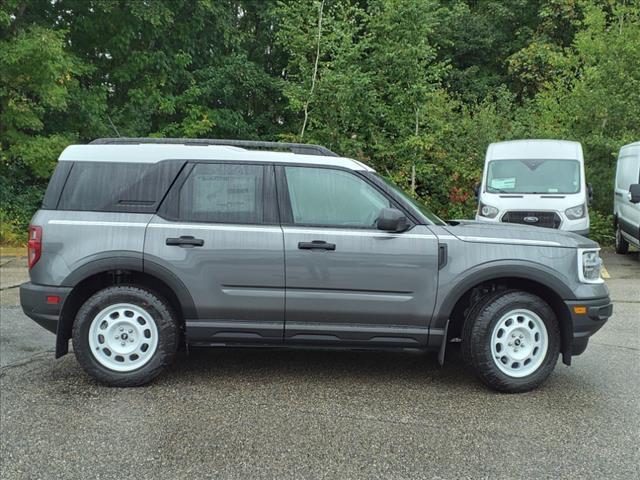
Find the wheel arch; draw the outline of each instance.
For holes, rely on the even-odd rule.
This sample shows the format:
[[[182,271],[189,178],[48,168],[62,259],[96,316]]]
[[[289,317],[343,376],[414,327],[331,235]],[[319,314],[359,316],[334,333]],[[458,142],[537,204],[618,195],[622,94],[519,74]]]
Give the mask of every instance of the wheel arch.
[[[574,298],[573,291],[563,282],[558,277],[535,266],[523,264],[510,266],[498,265],[490,267],[484,267],[471,273],[456,283],[456,287],[449,292],[440,305],[435,316],[432,325],[441,326],[443,333],[440,348],[440,362],[443,363],[447,344],[453,339],[460,338],[467,312],[474,304],[485,296],[500,289],[509,290],[517,289],[531,293],[538,296],[548,303],[555,313],[559,325],[561,337],[561,351],[564,363],[570,365],[571,361],[573,337],[573,322],[569,309],[563,300]]]
[[[68,353],[68,342],[71,337],[73,324],[76,315],[82,304],[92,295],[101,289],[120,284],[133,284],[150,289],[167,300],[175,312],[183,329],[186,318],[192,319],[197,318],[197,314],[194,302],[187,288],[177,276],[164,267],[154,262],[142,261],[142,257],[127,256],[100,258],[87,263],[73,272],[63,281],[63,285],[73,288],[65,300],[57,327],[56,348],[56,359]]]

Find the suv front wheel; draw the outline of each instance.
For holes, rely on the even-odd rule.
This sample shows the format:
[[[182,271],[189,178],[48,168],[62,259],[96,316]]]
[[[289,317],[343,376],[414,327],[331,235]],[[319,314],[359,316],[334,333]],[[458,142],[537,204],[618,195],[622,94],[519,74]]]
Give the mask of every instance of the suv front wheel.
[[[531,390],[543,383],[554,369],[558,359],[560,347],[560,335],[556,317],[550,306],[539,297],[527,292],[511,290],[492,294],[476,304],[467,315],[463,331],[463,343],[462,347],[464,358],[482,382],[499,391],[508,392],[522,392]]]
[[[159,375],[164,368],[172,362],[178,346],[179,331],[175,316],[167,302],[151,291],[133,286],[113,286],[100,291],[91,296],[82,306],[78,312],[73,326],[73,347],[77,359],[85,371],[99,382],[114,386],[137,386],[147,383]]]

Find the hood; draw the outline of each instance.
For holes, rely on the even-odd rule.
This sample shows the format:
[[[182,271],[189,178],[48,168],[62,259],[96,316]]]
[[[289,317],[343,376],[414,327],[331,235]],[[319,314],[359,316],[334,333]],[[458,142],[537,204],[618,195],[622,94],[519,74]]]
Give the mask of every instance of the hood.
[[[573,194],[557,194],[553,193],[543,194],[499,194],[486,192],[482,192],[480,200],[483,204],[489,205],[495,207],[501,212],[507,210],[548,211],[556,211],[564,215],[566,209],[585,204],[586,200],[585,187],[581,186],[580,192]]]
[[[448,232],[463,241],[482,243],[492,243],[522,245],[547,246],[570,248],[598,248],[598,243],[574,233],[547,228],[524,225],[501,223],[494,223],[464,220],[455,220],[445,227]]]

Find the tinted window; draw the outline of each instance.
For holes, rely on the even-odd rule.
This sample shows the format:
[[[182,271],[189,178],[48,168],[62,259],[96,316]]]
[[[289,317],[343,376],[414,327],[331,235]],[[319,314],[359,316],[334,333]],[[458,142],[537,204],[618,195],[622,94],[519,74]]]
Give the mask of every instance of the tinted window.
[[[65,210],[76,210],[125,212],[152,212],[156,210],[158,205],[181,167],[181,162],[162,162],[153,164],[120,163],[114,162],[75,162],[69,175],[60,199],[59,208]]]
[[[58,163],[50,180],[45,193],[42,204],[42,209],[56,209],[63,187],[73,164],[73,162],[63,161]]]
[[[358,176],[349,172],[323,168],[285,167],[288,188],[294,224],[352,227],[373,227],[379,215],[382,208],[389,208],[390,204],[386,197]]]
[[[188,221],[201,221],[217,223],[238,223],[257,224],[265,222],[263,194],[264,188],[264,167],[259,165],[227,164],[197,164],[193,169],[180,190],[178,201],[178,215],[181,220]]]

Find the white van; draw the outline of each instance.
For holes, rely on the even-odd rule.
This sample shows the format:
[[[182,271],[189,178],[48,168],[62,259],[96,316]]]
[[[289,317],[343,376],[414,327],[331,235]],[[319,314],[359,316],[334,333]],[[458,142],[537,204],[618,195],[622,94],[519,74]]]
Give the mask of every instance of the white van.
[[[640,141],[622,147],[619,153],[616,170],[614,202],[614,224],[616,229],[615,244],[617,253],[623,254],[628,252],[629,244],[632,244],[640,248]]]
[[[490,144],[487,150],[482,181],[476,192],[479,200],[479,204],[476,216],[477,221],[515,223],[564,230],[587,236],[589,232],[588,204],[591,199],[591,187],[585,183],[584,161],[581,144],[577,142],[558,140],[518,140]]]

